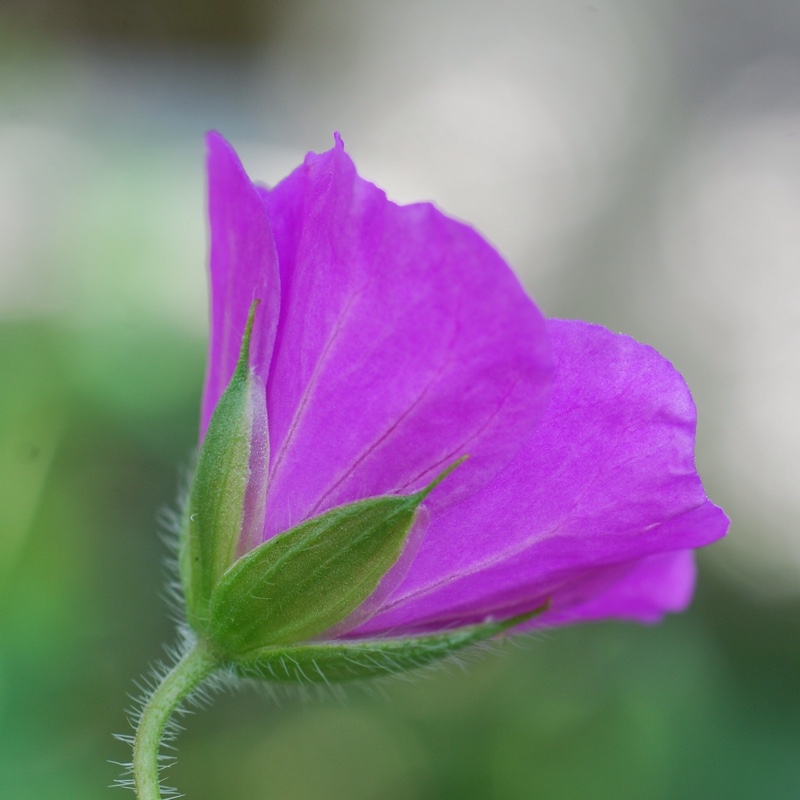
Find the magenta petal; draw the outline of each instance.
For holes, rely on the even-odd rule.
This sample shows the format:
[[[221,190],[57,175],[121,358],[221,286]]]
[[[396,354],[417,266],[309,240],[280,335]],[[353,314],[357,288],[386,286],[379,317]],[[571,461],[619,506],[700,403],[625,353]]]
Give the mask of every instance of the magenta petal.
[[[485,483],[515,455],[544,409],[550,384],[551,358],[545,322],[504,262],[471,228],[447,218],[428,204],[400,207],[388,201],[382,191],[358,176],[339,139],[333,149],[320,155],[310,154],[303,165],[273,190],[263,192],[278,250],[281,278],[280,321],[267,386],[272,465],[267,500],[267,537],[331,507],[374,495],[417,490],[464,453],[471,457],[434,492],[427,504],[432,514],[470,494]]]
[[[462,455],[470,457],[427,498],[410,546],[376,592],[329,635],[355,637],[432,631],[549,607],[529,628],[612,617],[652,621],[689,603],[695,578],[691,550],[724,536],[729,520],[705,496],[693,462],[695,411],[687,386],[670,364],[650,348],[586,322],[544,321],[500,256],[470,228],[447,218],[430,205],[397,206],[357,174],[338,137],[332,151],[308,155],[303,165],[272,190],[254,188],[230,146],[215,133],[207,137],[211,234],[212,331],[202,419],[203,430],[233,370],[251,300],[260,299],[250,352],[258,393],[250,466],[252,477],[239,552],[334,506],[373,496],[418,490]]]
[[[216,403],[230,380],[238,357],[243,332],[252,300],[257,298],[261,300],[255,319],[250,348],[251,363],[258,369],[261,378],[265,383],[279,315],[280,291],[277,255],[266,209],[260,195],[247,176],[234,150],[219,134],[212,132],[206,136],[211,252],[210,256],[211,306],[211,325],[208,363],[201,419],[201,439],[205,431]]]
[[[583,603],[579,600],[577,594],[568,602],[563,602],[563,611],[556,608],[536,620],[532,625],[539,627],[586,622],[614,618],[649,623],[659,622],[666,613],[683,611],[689,604],[693,592],[696,570],[693,550],[681,550],[676,552],[660,554],[641,559],[624,566],[624,571],[602,591],[592,593]]]
[[[693,462],[695,411],[688,389],[676,370],[653,349],[594,325],[579,322],[549,321],[557,368],[550,403],[536,430],[512,462],[483,490],[431,519],[429,531],[405,579],[376,615],[349,635],[365,635],[427,629],[479,620],[488,615],[503,616],[536,607],[548,599],[559,613],[597,597],[624,574],[630,562],[657,554],[705,545],[725,534],[728,522],[722,511],[707,501]],[[625,616],[624,598],[620,598],[614,615]],[[629,616],[637,616],[636,603],[631,603]]]

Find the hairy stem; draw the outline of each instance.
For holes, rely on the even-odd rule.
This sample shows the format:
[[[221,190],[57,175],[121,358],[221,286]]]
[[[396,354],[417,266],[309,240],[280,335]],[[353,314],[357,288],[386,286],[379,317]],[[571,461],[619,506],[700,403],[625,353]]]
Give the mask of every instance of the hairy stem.
[[[219,666],[218,662],[201,643],[196,643],[167,674],[144,706],[134,740],[133,753],[133,771],[136,794],[139,800],[161,800],[158,755],[159,746],[169,719],[185,698],[194,690]]]

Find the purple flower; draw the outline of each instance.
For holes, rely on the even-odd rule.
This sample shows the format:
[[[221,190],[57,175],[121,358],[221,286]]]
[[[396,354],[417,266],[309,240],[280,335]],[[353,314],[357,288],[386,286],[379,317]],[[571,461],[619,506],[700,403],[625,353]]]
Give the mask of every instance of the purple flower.
[[[723,536],[729,523],[723,512],[707,499],[693,463],[695,407],[679,372],[651,348],[583,321],[545,320],[501,258],[476,232],[426,204],[399,206],[358,175],[339,138],[328,152],[313,155],[272,190],[251,183],[230,145],[213,132],[207,139],[211,236],[212,327],[202,415],[202,433],[235,370],[252,301],[259,300],[250,342],[248,483],[235,555],[242,556],[278,534],[337,507],[369,498],[417,493],[462,456],[470,457],[422,500],[399,557],[364,603],[313,640],[346,643],[425,635],[493,621],[525,619],[524,628],[616,617],[652,623],[687,606],[694,584],[693,550]]]
[[[141,799],[160,798],[158,746],[173,711],[199,686],[220,670],[250,678],[289,682],[349,680],[414,669],[504,631],[617,617],[651,623],[688,605],[694,584],[693,550],[724,535],[729,521],[706,497],[693,463],[695,408],[681,375],[653,349],[589,323],[544,319],[498,254],[471,229],[425,204],[399,207],[358,176],[338,136],[332,151],[313,155],[271,191],[251,183],[230,145],[213,132],[208,138],[212,321],[198,460],[180,530],[179,566],[189,630],[180,657],[143,702],[133,745],[132,780]]]

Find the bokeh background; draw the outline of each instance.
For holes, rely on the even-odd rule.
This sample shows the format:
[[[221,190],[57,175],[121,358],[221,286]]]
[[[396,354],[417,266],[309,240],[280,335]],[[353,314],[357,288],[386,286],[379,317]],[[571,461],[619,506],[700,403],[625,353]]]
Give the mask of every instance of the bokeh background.
[[[468,799],[800,798],[800,425],[800,5],[794,0],[410,0],[406,2],[191,0],[4,0],[0,19],[0,798],[105,798],[129,751],[110,734],[129,731],[124,712],[134,683],[174,637],[162,593],[166,549],[159,537],[158,511],[172,505],[195,442],[206,333],[203,132],[216,127],[234,142],[251,174],[275,183],[311,149],[326,149],[339,129],[361,170],[399,201],[428,199],[474,224],[504,253],[546,314],[596,321],[655,345],[684,371],[699,405],[698,460],[709,493],[734,518],[730,538],[701,554],[697,599],[691,611],[654,628],[612,624],[553,632],[476,659],[465,671],[452,668],[337,699],[227,695],[189,722],[170,780],[193,798]]]

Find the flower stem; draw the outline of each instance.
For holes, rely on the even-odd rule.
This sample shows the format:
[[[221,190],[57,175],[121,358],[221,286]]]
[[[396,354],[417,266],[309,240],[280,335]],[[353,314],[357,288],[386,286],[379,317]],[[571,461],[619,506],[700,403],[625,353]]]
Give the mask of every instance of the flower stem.
[[[194,690],[218,667],[219,663],[201,642],[197,642],[166,675],[146,703],[141,715],[133,746],[133,771],[136,794],[139,800],[161,800],[159,774],[158,751],[161,740],[170,717],[184,699]]]

